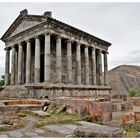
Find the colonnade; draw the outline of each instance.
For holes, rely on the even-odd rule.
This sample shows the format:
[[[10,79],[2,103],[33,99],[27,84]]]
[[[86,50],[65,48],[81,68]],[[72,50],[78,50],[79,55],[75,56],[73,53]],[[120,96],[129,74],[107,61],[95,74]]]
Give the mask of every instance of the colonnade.
[[[88,85],[90,84],[89,69],[89,47],[91,52],[92,58],[91,56],[92,62],[92,85],[107,85],[107,73],[108,69],[107,58],[107,51],[103,51],[99,48],[93,47],[89,45],[84,45],[84,53],[85,73],[85,84]],[[18,43],[15,48],[15,45],[11,47],[6,47],[5,73],[5,85],[10,85],[8,84],[14,85],[16,84],[15,80],[16,70],[17,67],[18,80],[18,84],[22,84],[22,63],[23,47],[22,43]],[[44,49],[44,82],[50,82],[51,74],[51,54],[50,56],[51,50],[51,34],[49,33],[45,33],[44,36],[45,40]],[[62,38],[59,34],[56,38],[56,83],[62,83]],[[34,77],[34,82],[36,83],[40,83],[40,66],[41,68],[40,59],[40,50],[41,48],[39,35],[34,38],[35,40],[35,56]],[[67,81],[68,85],[73,83],[72,64],[72,45],[73,41],[69,39],[67,39],[66,44],[67,42],[66,48],[67,46],[67,58],[66,56],[67,62]],[[26,84],[31,83],[31,42],[30,40],[26,40],[26,57],[25,82]],[[82,84],[81,81],[81,63],[84,63],[82,62],[81,61],[81,45],[83,45],[79,42],[76,42],[76,80],[78,85]],[[16,47],[18,47],[18,65],[16,68],[15,64],[17,58],[15,57]],[[10,76],[10,51],[12,48],[11,63],[11,79]],[[102,73],[103,75],[103,83],[101,82],[102,80]],[[104,67],[104,75],[103,72],[102,67],[103,69]],[[97,76],[98,78],[98,83],[97,80]],[[97,55],[98,52],[98,57]],[[103,55],[103,60],[102,58]],[[98,77],[97,75],[98,72]]]

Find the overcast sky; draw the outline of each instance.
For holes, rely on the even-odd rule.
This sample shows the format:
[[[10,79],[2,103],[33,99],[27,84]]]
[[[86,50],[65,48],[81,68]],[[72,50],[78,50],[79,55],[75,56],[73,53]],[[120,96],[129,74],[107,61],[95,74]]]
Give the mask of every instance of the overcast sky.
[[[40,15],[44,13],[44,11],[52,11],[53,17],[57,19],[73,26],[91,34],[109,42],[113,44],[109,48],[109,53],[108,58],[109,70],[119,65],[124,64],[136,65],[140,65],[140,3],[94,3],[96,2],[90,3],[46,3],[33,3],[0,3],[0,37],[1,37],[17,17],[20,11],[26,8],[29,14],[34,14]],[[5,73],[4,72],[5,58],[4,43],[0,40],[0,75]]]

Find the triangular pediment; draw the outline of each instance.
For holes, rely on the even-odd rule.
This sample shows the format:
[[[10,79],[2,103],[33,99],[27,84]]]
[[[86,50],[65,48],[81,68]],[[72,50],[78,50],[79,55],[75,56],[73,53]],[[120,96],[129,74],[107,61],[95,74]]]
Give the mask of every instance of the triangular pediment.
[[[23,19],[21,22],[15,29],[11,34],[10,36],[12,36],[26,30],[40,23],[39,21],[32,21],[28,19]]]
[[[4,41],[5,39],[13,36],[30,28],[36,26],[36,25],[41,23],[42,22],[46,20],[46,19],[41,16],[27,16],[25,17],[19,16],[12,24],[9,28],[5,33],[1,39]]]

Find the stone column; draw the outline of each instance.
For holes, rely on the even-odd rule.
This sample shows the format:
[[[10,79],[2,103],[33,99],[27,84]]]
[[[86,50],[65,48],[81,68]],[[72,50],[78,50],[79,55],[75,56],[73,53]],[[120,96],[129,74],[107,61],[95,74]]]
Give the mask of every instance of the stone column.
[[[35,83],[39,83],[40,81],[40,40],[38,35],[35,40]]]
[[[23,47],[21,43],[18,45],[18,84],[21,84],[22,82],[22,55]]]
[[[78,85],[81,84],[81,54],[80,43],[77,43],[76,50],[76,56],[77,70],[77,83]]]
[[[14,85],[15,83],[15,60],[16,62],[15,58],[16,48],[14,47],[12,47],[12,54],[11,67],[11,85]]]
[[[93,85],[96,85],[98,83],[96,82],[97,80],[96,76],[97,78],[96,71],[96,49],[94,48],[92,48],[92,71],[93,81]]]
[[[7,47],[6,49],[6,53],[5,62],[5,85],[9,85],[10,80],[9,77],[10,79],[9,74],[10,60],[10,51]]]
[[[108,83],[107,75],[108,67],[107,56],[107,52],[105,52],[104,55],[104,85],[107,85]]]
[[[61,38],[59,35],[56,40],[56,81],[57,83],[61,83]]]
[[[15,54],[15,83],[17,86],[18,82],[18,51],[16,51]]]
[[[26,53],[26,84],[31,82],[31,44],[30,40],[27,40]]]
[[[45,36],[45,53],[44,57],[45,55],[44,61],[45,59],[45,65],[44,70],[45,82],[50,82],[50,71],[51,73],[50,68],[50,49],[51,45],[50,38],[50,33],[46,33]]]
[[[68,40],[67,43],[67,65],[68,79],[68,83],[72,83],[72,45],[70,40]]]
[[[88,48],[87,45],[84,49],[84,53],[85,61],[85,83],[88,84],[89,84],[89,57]]]
[[[25,64],[26,66],[25,61],[25,56],[26,58],[25,54],[25,50],[23,49],[25,49],[22,45],[22,75],[21,73],[22,77],[22,81],[21,84],[24,84],[25,82],[25,76],[26,78],[25,71]]]
[[[102,85],[102,53],[100,49],[99,52],[99,85]]]

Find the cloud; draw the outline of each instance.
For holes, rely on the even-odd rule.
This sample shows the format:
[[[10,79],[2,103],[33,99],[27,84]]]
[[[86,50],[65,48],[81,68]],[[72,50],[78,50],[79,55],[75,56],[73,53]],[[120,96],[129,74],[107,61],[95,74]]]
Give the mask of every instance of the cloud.
[[[49,10],[53,12],[53,17],[57,19],[73,26],[96,36],[112,43],[112,45],[109,49],[108,62],[109,60],[109,68],[111,68],[121,64],[136,64],[140,65],[139,60],[140,56],[139,52],[140,38],[139,40],[140,34],[139,28],[140,22],[139,14],[140,12],[140,3],[83,3],[47,3],[49,2],[43,3],[0,3],[0,35],[1,37],[4,33],[16,18],[19,14],[22,9],[28,9],[29,14],[39,15],[45,13],[43,12]],[[4,43],[0,42],[0,73],[4,73],[5,54],[4,49]]]

